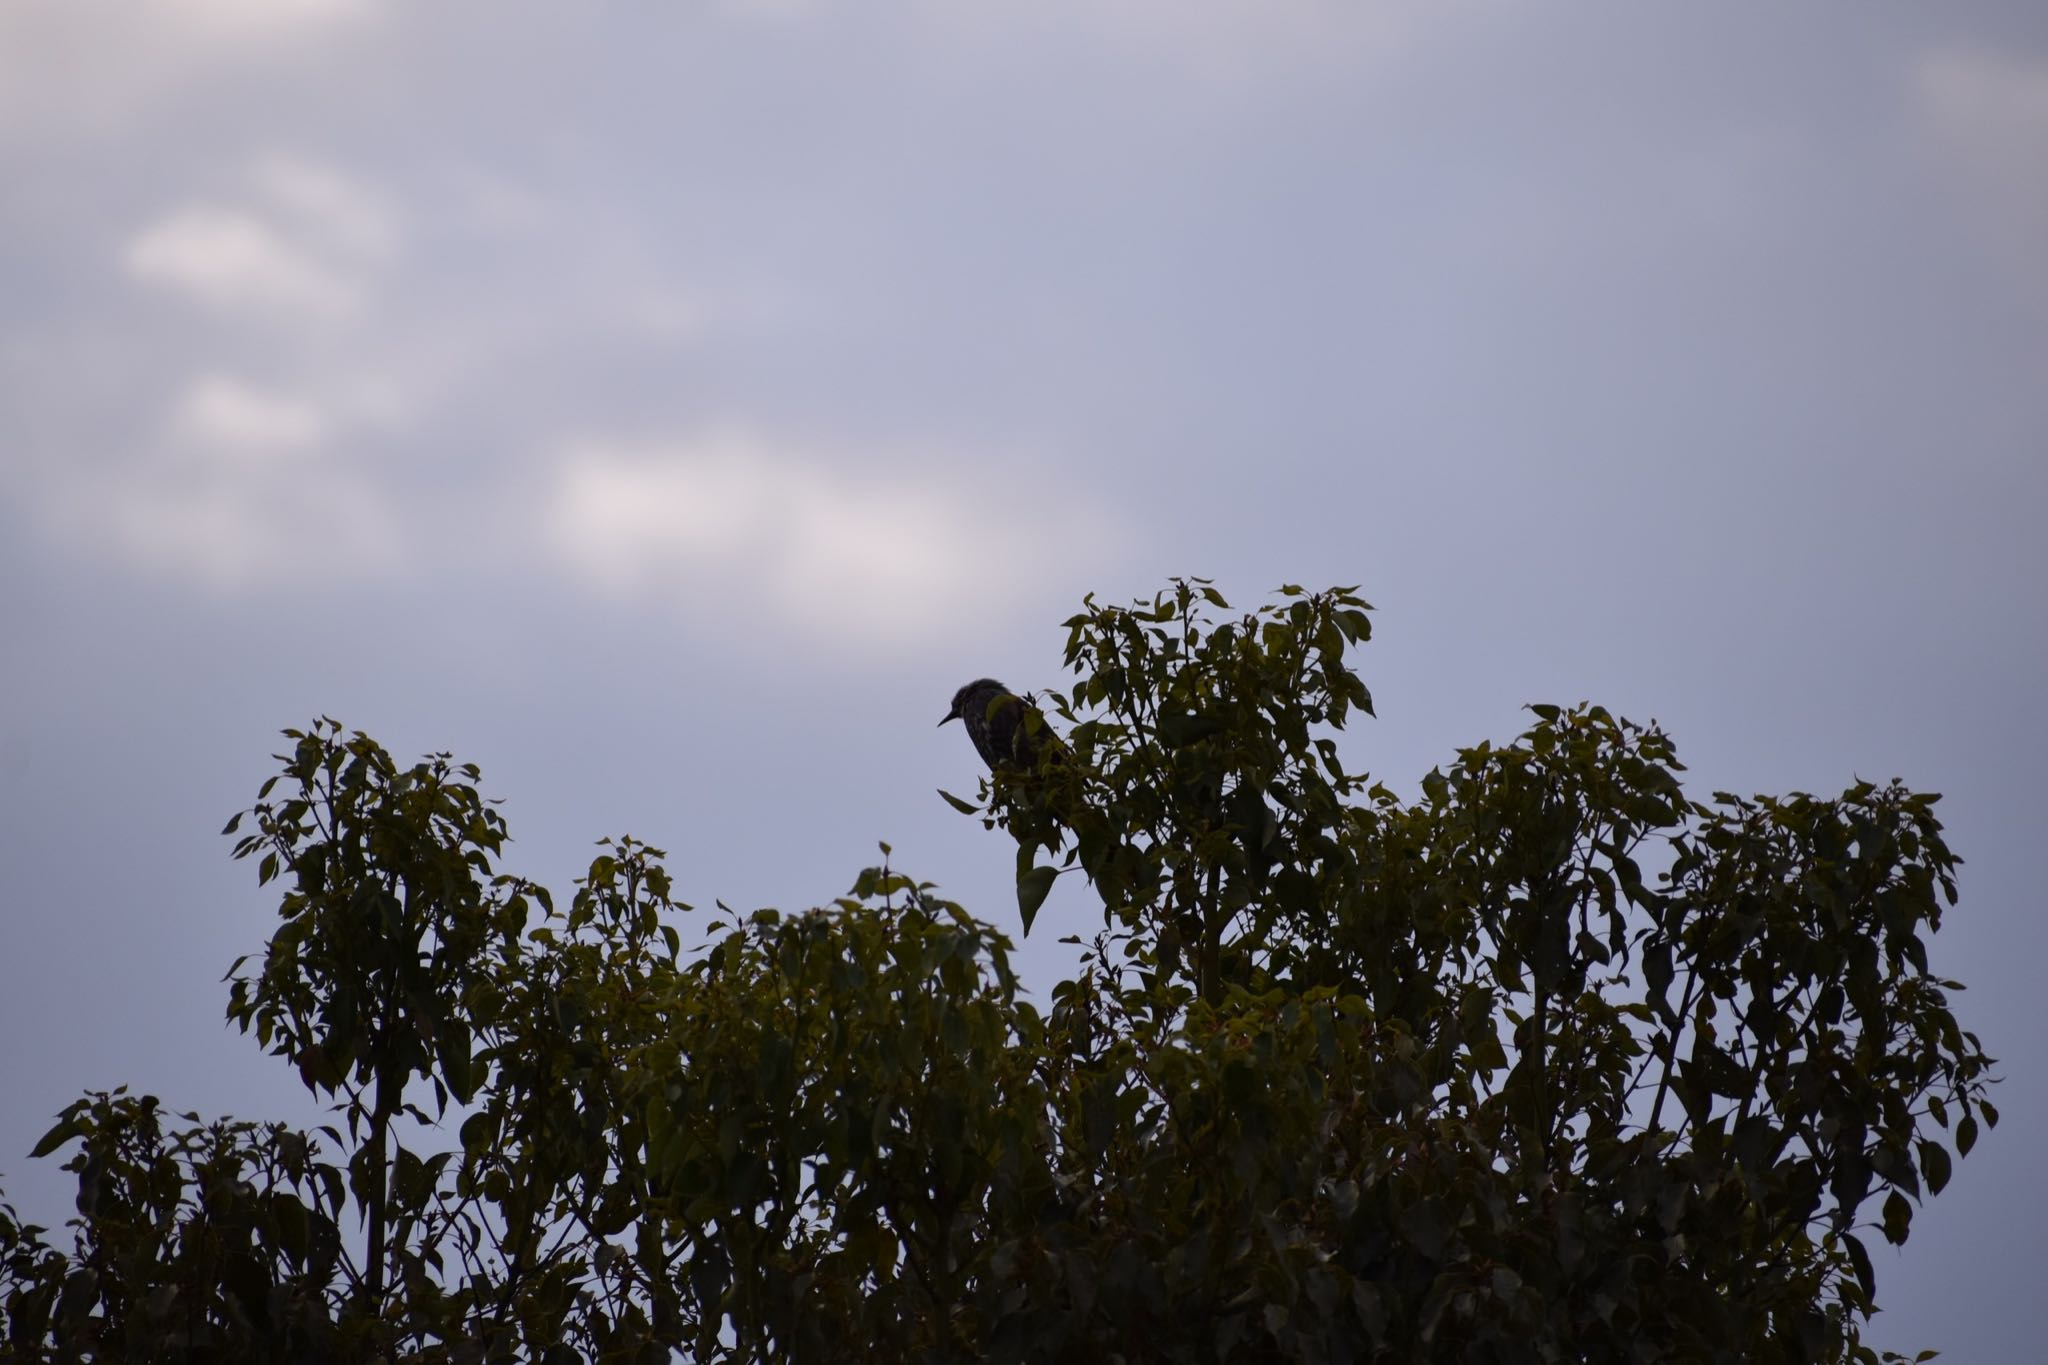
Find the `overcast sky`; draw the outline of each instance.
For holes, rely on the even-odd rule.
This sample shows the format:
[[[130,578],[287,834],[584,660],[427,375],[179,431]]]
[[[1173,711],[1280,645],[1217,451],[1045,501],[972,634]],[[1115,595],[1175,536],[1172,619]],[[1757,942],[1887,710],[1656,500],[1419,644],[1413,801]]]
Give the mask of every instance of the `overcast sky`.
[[[629,832],[669,849],[686,899],[801,908],[840,894],[886,838],[903,866],[1014,930],[1010,850],[932,794],[973,787],[971,748],[935,720],[969,677],[1057,686],[1063,619],[1088,590],[1117,601],[1199,573],[1248,606],[1282,582],[1362,584],[1380,631],[1360,661],[1382,715],[1351,737],[1356,758],[1402,791],[1459,745],[1518,733],[1523,702],[1589,699],[1671,728],[1701,790],[1834,792],[1860,776],[1941,791],[1965,893],[1933,955],[2006,1073],[2005,1120],[1880,1268],[1879,1345],[1969,1362],[2033,1358],[2047,1195],[2039,863],[2047,827],[2048,9],[2037,1],[1664,5],[1432,0],[768,0],[664,4],[358,0],[3,0],[0,30],[0,1177],[27,1213],[62,1221],[62,1174],[25,1150],[80,1089],[132,1081],[178,1108],[302,1116],[295,1079],[222,1026],[222,971],[268,935],[273,906],[216,832],[270,770],[277,729],[330,713],[406,756],[453,748],[509,803],[514,867],[564,888],[599,834]],[[1026,952],[1041,989],[1067,960],[1055,937],[1100,922],[1063,887]]]

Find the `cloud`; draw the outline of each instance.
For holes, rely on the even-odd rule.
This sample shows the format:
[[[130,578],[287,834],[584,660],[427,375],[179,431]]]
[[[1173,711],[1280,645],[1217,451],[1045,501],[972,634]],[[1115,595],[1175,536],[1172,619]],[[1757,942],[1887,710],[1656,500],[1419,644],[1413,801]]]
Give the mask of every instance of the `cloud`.
[[[368,262],[382,261],[393,255],[398,237],[393,213],[384,197],[359,181],[346,176],[334,168],[297,155],[274,152],[258,160],[252,176],[259,191],[304,234],[316,240],[336,255]]]
[[[1974,189],[1978,203],[1990,213],[1993,227],[2028,257],[2033,266],[2048,272],[2048,155],[2048,59],[1980,49],[1947,49],[1923,56],[1913,74],[1913,90],[1922,120]]]
[[[129,279],[207,311],[291,330],[257,337],[267,375],[259,380],[246,373],[250,339],[182,329],[179,354],[141,369],[160,378],[163,407],[137,427],[130,414],[100,440],[42,458],[35,496],[45,528],[72,549],[225,591],[289,575],[315,540],[332,582],[354,581],[390,572],[405,544],[409,505],[392,486],[388,471],[338,457],[344,436],[403,429],[417,405],[411,389],[391,376],[392,340],[354,329],[339,337],[316,329],[368,318],[398,253],[400,229],[384,195],[353,177],[300,154],[273,152],[242,168],[223,194],[174,206],[134,232],[118,255]],[[188,351],[210,340],[224,349],[195,363]]]
[[[325,321],[344,318],[359,312],[364,301],[361,287],[279,232],[273,224],[247,210],[198,203],[178,209],[146,227],[128,245],[122,261],[134,279],[173,291],[216,310]]]
[[[1501,7],[1468,7],[1437,0],[1192,0],[994,0],[964,7],[939,0],[922,0],[918,12],[937,29],[978,41],[1006,45],[1021,36],[1038,36],[1065,43],[1078,40],[1153,62],[1163,60],[1184,74],[1226,85],[1293,72],[1307,65],[1337,68],[1402,52],[1438,33],[1454,29]]]
[[[123,251],[123,264],[131,277],[221,312],[300,322],[335,322],[359,316],[367,306],[372,275],[394,254],[397,234],[393,216],[380,194],[332,169],[300,157],[274,154],[259,161],[250,177],[258,204],[199,202],[173,209],[135,233]]]
[[[212,374],[198,379],[188,388],[177,410],[177,432],[203,449],[239,456],[267,457],[308,451],[318,446],[328,436],[329,420],[318,405],[294,395],[265,392],[228,375]]]
[[[125,421],[101,438],[76,440],[20,468],[19,490],[41,537],[66,553],[216,594],[350,587],[447,567],[432,558],[439,546],[424,530],[434,518],[475,514],[477,506],[492,506],[496,490],[482,479],[458,488],[459,511],[430,488],[406,482],[407,464],[391,457],[392,414],[375,384],[364,380],[261,382],[224,368],[200,371],[173,394],[154,425],[132,430]]]
[[[147,0],[140,7],[189,32],[195,30],[229,43],[252,43],[307,37],[340,24],[358,23],[376,16],[381,8],[378,0]]]
[[[108,503],[104,528],[129,558],[144,568],[172,571],[220,590],[235,590],[303,569],[308,545],[318,545],[322,579],[333,584],[384,576],[397,571],[402,538],[387,505],[366,483],[329,473],[253,483],[239,478],[136,480]]]
[[[0,143],[21,140],[42,143],[80,129],[103,133],[123,129],[156,104],[197,82],[239,67],[269,72],[282,60],[324,57],[342,35],[373,31],[388,10],[387,0],[7,0],[0,4]]]
[[[68,546],[220,592],[237,592],[275,582],[305,586],[308,548],[317,546],[318,580],[328,587],[387,577],[403,570],[405,537],[389,495],[361,470],[304,458],[268,463],[168,448],[103,480],[75,479],[55,490],[45,504],[46,528]]]
[[[548,504],[548,537],[569,572],[599,592],[622,597],[664,599],[690,610],[719,608],[768,613],[799,629],[882,643],[902,642],[1005,605],[1046,569],[1088,561],[1099,520],[1067,512],[1056,525],[1032,515],[1030,502],[992,484],[924,478],[905,471],[877,472],[878,460],[780,446],[742,429],[724,429],[667,442],[631,443],[591,440],[573,443],[562,459]]]
[[[45,531],[71,549],[217,592],[238,592],[277,582],[303,584],[309,548],[316,546],[321,581],[333,586],[387,577],[406,565],[405,504],[376,467],[338,457],[336,436],[359,417],[344,395],[332,401],[256,383],[226,371],[209,371],[190,380],[176,398],[156,439],[145,438],[111,465],[82,454],[52,470],[40,496]]]

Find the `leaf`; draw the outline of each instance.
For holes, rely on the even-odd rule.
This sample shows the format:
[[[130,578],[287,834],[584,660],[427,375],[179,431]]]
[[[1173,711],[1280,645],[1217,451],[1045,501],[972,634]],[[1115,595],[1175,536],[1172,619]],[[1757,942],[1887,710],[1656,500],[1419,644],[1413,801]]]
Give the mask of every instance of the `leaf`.
[[[489,1112],[479,1112],[470,1116],[461,1126],[458,1134],[464,1151],[474,1155],[496,1139],[497,1124],[495,1118]]]
[[[1883,1211],[1883,1232],[1887,1239],[1895,1245],[1901,1245],[1906,1242],[1911,1218],[1911,1207],[1905,1196],[1894,1189],[1886,1198]]]
[[[954,808],[964,814],[973,815],[980,813],[980,808],[942,789],[938,789],[938,794]]]
[[[1845,1234],[1842,1239],[1865,1299],[1874,1301],[1876,1289],[1874,1270],[1867,1250],[1854,1234]]]
[[[1352,704],[1369,716],[1376,716],[1371,696],[1369,690],[1360,678],[1354,673],[1347,672],[1342,675],[1343,692]]]
[[[84,1128],[75,1117],[66,1117],[46,1132],[29,1153],[31,1160],[43,1157],[84,1132]]]
[[[1017,895],[1024,933],[1027,937],[1036,915],[1058,874],[1058,869],[1050,866],[1035,866],[1020,876],[1017,882]]]
[[[1884,1143],[1870,1152],[1870,1162],[1872,1169],[1888,1183],[1918,1197],[1920,1190],[1918,1176],[1904,1148]]]
[[[1218,733],[1224,728],[1222,722],[1210,715],[1191,713],[1168,713],[1159,718],[1158,731],[1161,740],[1168,748],[1181,748]]]
[[[1431,1195],[1401,1211],[1398,1222],[1401,1233],[1424,1255],[1433,1259],[1442,1254],[1452,1229],[1450,1219],[1442,1200]]]
[[[1974,1116],[1965,1114],[1959,1121],[1956,1128],[1956,1146],[1958,1155],[1966,1157],[1975,1145],[1978,1135],[1978,1124]]]
[[[1945,1148],[1934,1142],[1922,1142],[1919,1147],[1920,1166],[1925,1177],[1927,1189],[1930,1194],[1938,1194],[1948,1183],[1952,1172],[1950,1158]]]
[[[1082,1095],[1082,1110],[1084,1134],[1092,1156],[1098,1160],[1109,1147],[1115,1136],[1117,1112],[1117,1091],[1114,1083],[1106,1077],[1088,1086]]]
[[[278,1243],[295,1267],[303,1264],[305,1258],[310,1224],[306,1208],[296,1196],[284,1191],[272,1193],[271,1202],[272,1215]]]
[[[58,1321],[75,1330],[77,1324],[84,1319],[96,1300],[98,1292],[98,1274],[90,1268],[79,1268],[67,1276],[56,1304],[55,1315]]]
[[[1678,1021],[1678,1011],[1669,1001],[1668,992],[1675,975],[1672,944],[1668,939],[1660,937],[1650,942],[1643,950],[1642,961],[1646,984],[1652,993],[1652,1000],[1665,1022],[1676,1025]]]
[[[468,1104],[475,1091],[469,1028],[460,1019],[450,1019],[443,1022],[437,1044],[438,1058],[441,1072],[450,1092],[460,1104]]]

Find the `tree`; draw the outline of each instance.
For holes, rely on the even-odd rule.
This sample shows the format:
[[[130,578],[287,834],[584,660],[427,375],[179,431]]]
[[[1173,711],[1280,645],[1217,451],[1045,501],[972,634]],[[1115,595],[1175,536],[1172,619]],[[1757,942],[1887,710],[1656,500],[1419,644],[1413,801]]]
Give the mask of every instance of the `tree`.
[[[1371,632],[1353,591],[1301,592],[1238,619],[1208,583],[1182,580],[1148,603],[1086,607],[1067,623],[1072,691],[1042,694],[1067,739],[954,804],[1016,837],[1026,926],[1054,875],[1082,870],[1108,907],[1078,969],[1037,1009],[1018,987],[1004,935],[883,862],[833,904],[802,914],[716,912],[686,951],[662,852],[634,839],[606,840],[567,905],[497,867],[505,823],[447,755],[402,769],[373,741],[325,719],[292,738],[234,850],[283,887],[279,926],[258,962],[234,969],[228,1015],[334,1105],[336,1121],[313,1132],[166,1116],[154,1097],[93,1093],[64,1111],[35,1154],[67,1150],[80,1192],[69,1252],[0,1206],[0,1327],[15,1358],[436,1360],[1876,1360],[1859,1333],[1878,1305],[1867,1235],[1897,1241],[1990,1124],[1990,1059],[1956,1020],[1925,948],[1956,888],[1932,796],[1860,782],[1837,798],[1688,798],[1669,737],[1591,706],[1541,707],[1517,742],[1464,749],[1408,802],[1344,767],[1333,733],[1372,702],[1346,657]]]

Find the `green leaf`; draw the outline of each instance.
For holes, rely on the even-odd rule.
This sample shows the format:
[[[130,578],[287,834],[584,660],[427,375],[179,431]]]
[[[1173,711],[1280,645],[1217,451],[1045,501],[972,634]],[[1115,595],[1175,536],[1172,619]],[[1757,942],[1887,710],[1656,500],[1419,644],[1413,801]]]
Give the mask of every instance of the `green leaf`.
[[[1918,1147],[1921,1168],[1929,1194],[1938,1194],[1948,1183],[1952,1173],[1951,1162],[1947,1151],[1940,1144],[1933,1142],[1921,1142]]]
[[[1162,742],[1169,748],[1180,748],[1217,734],[1224,728],[1222,722],[1211,716],[1191,713],[1169,713],[1159,717],[1158,730]]]
[[[477,1153],[496,1139],[496,1121],[492,1115],[486,1112],[479,1112],[470,1116],[461,1126],[459,1134],[463,1149],[469,1153]]]
[[[308,1241],[309,1219],[306,1208],[297,1197],[286,1191],[276,1191],[271,1197],[272,1215],[279,1245],[285,1252],[294,1266],[301,1265],[305,1258]]]
[[[1889,1241],[1896,1245],[1901,1245],[1907,1240],[1911,1216],[1911,1207],[1905,1196],[1897,1190],[1893,1190],[1887,1197],[1884,1204],[1882,1225],[1884,1234]]]
[[[1035,866],[1017,879],[1017,896],[1024,934],[1028,936],[1037,912],[1047,896],[1059,870],[1050,866]]]
[[[1870,1154],[1871,1168],[1890,1184],[1904,1190],[1917,1197],[1919,1193],[1918,1175],[1903,1147],[1886,1144],[1877,1147]]]
[[[46,1132],[29,1153],[31,1160],[44,1157],[67,1142],[83,1134],[85,1128],[75,1117],[66,1117]]]
[[[1869,1255],[1859,1238],[1852,1234],[1845,1234],[1842,1240],[1848,1253],[1857,1279],[1866,1300],[1875,1300],[1876,1279]]]
[[[442,1023],[437,1045],[438,1058],[442,1076],[451,1094],[462,1104],[468,1104],[475,1092],[470,1037],[467,1025],[458,1019],[448,1019]]]
[[[1427,1257],[1434,1259],[1443,1252],[1452,1230],[1450,1217],[1442,1200],[1431,1195],[1401,1211],[1397,1219],[1401,1233]]]
[[[975,815],[980,813],[979,807],[952,794],[942,789],[938,789],[938,794],[954,808],[964,814]]]
[[[1668,999],[1668,992],[1675,975],[1672,944],[1668,939],[1660,937],[1651,941],[1643,950],[1642,961],[1646,984],[1652,994],[1652,1000],[1661,1016],[1669,1023],[1675,1025],[1678,1021],[1678,1010]]]

